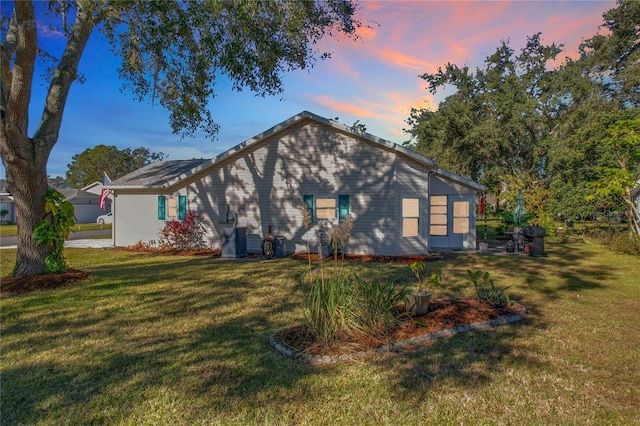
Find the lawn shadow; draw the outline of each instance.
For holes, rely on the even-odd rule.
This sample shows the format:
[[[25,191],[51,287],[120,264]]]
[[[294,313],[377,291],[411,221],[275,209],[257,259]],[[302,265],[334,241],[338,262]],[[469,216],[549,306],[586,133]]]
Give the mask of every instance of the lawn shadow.
[[[50,413],[68,412],[70,420],[85,424],[110,422],[110,414],[100,410],[87,410],[87,406],[104,406],[106,400],[121,419],[136,415],[149,397],[173,388],[183,398],[208,406],[217,406],[222,418],[235,415],[234,407],[268,395],[268,404],[289,403],[293,394],[311,395],[298,385],[305,376],[323,373],[283,357],[269,346],[270,333],[302,320],[301,308],[304,286],[291,280],[304,272],[283,267],[285,263],[277,261],[247,263],[216,259],[172,258],[170,268],[164,259],[119,265],[114,269],[110,264],[92,268],[92,280],[73,289],[32,296],[25,313],[29,321],[12,321],[3,327],[3,352],[18,352],[26,347],[39,352],[65,352],[65,358],[43,362],[29,360],[15,367],[3,361],[2,376],[4,389],[11,392],[3,392],[3,423],[31,424],[51,420]],[[127,389],[145,389],[144,393],[127,391]],[[11,412],[4,407],[18,407]]]

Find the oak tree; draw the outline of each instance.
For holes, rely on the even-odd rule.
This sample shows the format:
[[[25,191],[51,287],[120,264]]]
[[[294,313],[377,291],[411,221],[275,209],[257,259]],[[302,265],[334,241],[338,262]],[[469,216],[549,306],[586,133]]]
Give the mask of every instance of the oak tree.
[[[356,17],[356,6],[352,0],[305,1],[195,0],[132,1],[128,0],[52,0],[36,14],[33,1],[14,1],[11,19],[3,22],[2,47],[0,54],[0,110],[2,126],[0,133],[0,154],[5,165],[9,187],[14,198],[18,228],[17,255],[14,276],[25,276],[44,272],[44,261],[51,248],[37,244],[32,231],[45,215],[44,198],[48,189],[46,167],[50,153],[57,141],[69,90],[80,74],[78,66],[91,35],[102,30],[114,51],[122,60],[118,73],[138,99],[153,99],[167,109],[172,130],[189,135],[199,130],[215,134],[217,125],[207,106],[215,96],[215,79],[221,75],[229,77],[237,91],[247,88],[262,96],[276,94],[283,90],[283,74],[288,71],[310,67],[316,59],[330,56],[317,50],[316,43],[323,36],[341,34],[355,38],[360,23]],[[63,54],[55,60],[48,76],[49,86],[39,123],[33,135],[28,132],[29,115],[32,87],[36,78],[34,72],[39,53],[38,24],[53,25],[42,20],[55,18],[60,30],[67,36]]]
[[[83,152],[72,157],[72,162],[67,165],[66,179],[72,187],[79,188],[86,186],[96,181],[103,182],[104,172],[111,179],[116,179],[151,163],[163,160],[166,156],[162,153],[156,153],[152,152],[147,148],[141,147],[133,149],[131,147],[121,150],[114,146],[99,145],[93,148],[88,148]]]

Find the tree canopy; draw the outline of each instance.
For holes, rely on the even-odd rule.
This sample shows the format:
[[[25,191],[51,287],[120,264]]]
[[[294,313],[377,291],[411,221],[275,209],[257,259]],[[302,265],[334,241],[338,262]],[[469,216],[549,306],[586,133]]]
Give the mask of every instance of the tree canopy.
[[[3,19],[0,59],[0,110],[3,125],[0,134],[0,153],[6,168],[8,184],[16,201],[16,217],[18,226],[17,257],[14,275],[30,275],[44,272],[44,260],[52,248],[37,244],[32,231],[45,215],[44,199],[48,189],[46,168],[49,155],[57,140],[69,91],[73,82],[82,77],[78,66],[91,35],[98,30],[104,33],[114,51],[122,60],[119,72],[126,86],[138,99],[159,102],[168,112],[173,131],[188,135],[200,130],[214,136],[218,127],[207,105],[215,96],[215,79],[223,74],[233,81],[235,90],[249,89],[263,96],[282,92],[284,72],[310,67],[316,59],[331,56],[317,50],[317,42],[325,35],[345,34],[353,38],[361,24],[356,17],[356,3],[350,0],[305,1],[193,0],[132,1],[68,0],[50,1],[36,13],[33,1],[22,0],[13,2],[14,9],[10,19]],[[39,55],[47,57],[51,61],[45,79],[49,87],[40,117],[29,117],[32,87],[37,78],[34,72]],[[60,58],[51,57],[38,46],[38,30],[39,26],[56,27],[67,37],[66,44]],[[29,135],[29,120],[39,122],[34,134]]]
[[[79,154],[73,155],[71,163],[67,165],[66,179],[72,187],[78,188],[83,187],[97,181],[102,183],[105,172],[111,179],[116,179],[153,162],[160,161],[166,157],[163,153],[153,153],[147,148],[141,147],[133,149],[131,147],[121,150],[114,146],[99,145],[93,148],[89,148]]]
[[[517,56],[506,40],[486,60],[484,66],[475,70],[451,64],[439,68],[436,73],[421,76],[428,84],[427,88],[433,93],[452,85],[457,91],[440,103],[437,110],[413,109],[408,120],[412,139],[407,145],[424,155],[435,158],[442,167],[486,184],[491,192],[500,192],[506,185],[511,199],[521,189],[540,220],[559,215],[590,215],[598,209],[624,210],[632,224],[634,216],[630,190],[640,180],[640,165],[637,160],[637,122],[640,112],[640,1],[619,0],[617,6],[603,14],[607,34],[594,36],[581,43],[579,59],[566,58],[560,66],[552,66],[562,51],[562,45],[543,45],[540,32],[531,36]]]

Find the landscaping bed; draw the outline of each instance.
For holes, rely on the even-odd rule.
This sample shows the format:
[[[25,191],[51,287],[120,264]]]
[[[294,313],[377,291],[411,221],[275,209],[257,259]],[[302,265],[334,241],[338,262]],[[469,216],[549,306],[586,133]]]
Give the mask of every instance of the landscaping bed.
[[[352,337],[348,340],[337,340],[327,347],[322,347],[313,337],[304,324],[276,332],[270,338],[271,345],[284,355],[313,365],[347,361],[362,358],[377,353],[395,351],[442,337],[477,329],[484,329],[518,321],[525,317],[526,311],[522,306],[516,303],[495,306],[474,298],[452,299],[434,300],[429,305],[429,312],[421,316],[400,315],[396,327],[385,336],[376,338],[366,335]],[[403,312],[405,307],[399,306],[398,312]]]

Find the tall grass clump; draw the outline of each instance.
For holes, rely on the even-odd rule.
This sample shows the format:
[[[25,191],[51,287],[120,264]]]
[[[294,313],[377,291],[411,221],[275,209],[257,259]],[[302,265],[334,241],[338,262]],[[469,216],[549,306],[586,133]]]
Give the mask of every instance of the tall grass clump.
[[[625,232],[623,233],[614,233],[601,240],[601,243],[616,252],[631,255],[640,256],[640,237],[629,232]]]
[[[335,275],[325,279],[319,276],[312,282],[310,291],[307,300],[307,306],[308,310],[307,321],[309,329],[311,333],[319,344],[324,348],[328,347],[332,341],[336,340],[344,328],[344,317],[346,309],[345,278],[341,275]]]
[[[345,272],[339,272],[324,279],[317,277],[312,284],[307,300],[307,326],[317,343],[324,349],[328,348],[332,343],[338,340],[351,340],[364,336],[372,338],[383,338],[396,322],[396,306],[404,297],[406,289],[388,282],[373,282]]]

